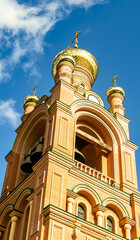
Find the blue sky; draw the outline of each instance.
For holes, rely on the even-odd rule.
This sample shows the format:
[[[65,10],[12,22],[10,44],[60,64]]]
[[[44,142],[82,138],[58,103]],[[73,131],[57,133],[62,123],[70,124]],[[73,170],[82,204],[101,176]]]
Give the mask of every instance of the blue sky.
[[[106,91],[112,84],[113,75],[118,75],[117,85],[121,86],[125,90],[126,96],[124,106],[126,109],[126,117],[130,119],[130,140],[138,145],[140,144],[140,126],[139,122],[140,114],[139,101],[140,76],[139,78],[140,48],[140,13],[139,15],[140,4],[140,0],[64,0],[60,1],[34,0],[1,0],[0,3],[0,147],[1,145],[0,154],[1,167],[0,174],[0,192],[6,168],[6,162],[4,158],[11,149],[16,136],[15,130],[20,123],[20,118],[23,114],[23,101],[26,96],[33,93],[34,84],[38,84],[36,94],[40,97],[45,94],[50,95],[49,91],[54,85],[54,81],[51,75],[51,64],[56,54],[69,46],[74,46],[70,43],[74,37],[76,30],[82,30],[78,40],[79,47],[85,49],[93,54],[97,60],[99,65],[99,74],[92,90],[98,93],[103,99],[105,103],[105,108],[109,108],[106,98]],[[140,190],[140,150],[138,149],[136,153],[137,171]]]

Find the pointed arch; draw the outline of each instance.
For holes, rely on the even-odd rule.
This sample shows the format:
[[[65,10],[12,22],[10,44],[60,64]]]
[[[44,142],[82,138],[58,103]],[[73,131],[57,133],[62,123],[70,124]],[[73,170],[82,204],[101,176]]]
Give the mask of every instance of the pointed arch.
[[[79,184],[75,186],[72,190],[72,191],[76,193],[80,193],[86,196],[90,201],[92,205],[92,207],[98,204],[101,204],[101,199],[98,193],[91,187],[87,185],[83,184]]]
[[[129,212],[128,211],[124,205],[118,200],[114,198],[109,197],[109,198],[104,199],[103,202],[103,206],[112,208],[118,215],[120,220],[125,217],[129,217],[130,218]]]

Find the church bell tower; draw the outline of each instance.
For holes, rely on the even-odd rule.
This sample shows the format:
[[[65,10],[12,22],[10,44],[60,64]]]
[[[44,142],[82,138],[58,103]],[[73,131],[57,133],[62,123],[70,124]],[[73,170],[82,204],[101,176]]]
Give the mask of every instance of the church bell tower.
[[[24,114],[21,119],[22,122],[16,131],[17,135],[12,150],[6,155],[7,167],[0,202],[0,239],[5,240],[109,240],[140,239],[140,193],[138,190],[135,157],[135,151],[139,147],[130,141],[129,132],[129,124],[130,120],[126,118],[123,103],[125,99],[125,93],[123,89],[116,84],[116,75],[113,80],[114,85],[107,90],[107,99],[111,107],[107,110],[102,99],[98,94],[91,90],[98,75],[98,64],[94,56],[86,50],[79,48],[77,38],[80,32],[76,32],[75,40],[75,45],[73,48],[69,47],[56,55],[52,64],[52,73],[55,83],[54,87],[52,88],[50,98],[45,95],[39,98],[36,94],[36,85],[33,94],[26,97],[24,101]]]

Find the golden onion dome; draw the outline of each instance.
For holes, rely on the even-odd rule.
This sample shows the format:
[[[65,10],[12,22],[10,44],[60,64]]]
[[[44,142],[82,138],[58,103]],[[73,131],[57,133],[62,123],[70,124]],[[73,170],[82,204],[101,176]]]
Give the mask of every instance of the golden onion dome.
[[[108,89],[106,94],[107,96],[108,97],[113,94],[116,94],[117,93],[121,95],[125,98],[125,93],[123,89],[121,87],[117,86],[112,86],[114,87],[111,87]]]
[[[74,47],[76,48],[72,48],[66,49],[57,54],[53,61],[52,66],[52,73],[53,77],[55,77],[57,69],[57,66],[60,61],[59,60],[60,58],[62,62],[61,56],[62,57],[68,55],[74,58],[76,62],[76,65],[80,65],[87,68],[91,73],[94,77],[94,79],[96,79],[98,74],[98,64],[95,58],[92,54],[87,51],[83,49],[78,48]],[[69,57],[68,62],[70,59]],[[72,61],[71,63],[73,63]]]
[[[40,98],[38,96],[34,95],[31,95],[27,96],[24,100],[24,105],[29,102],[32,102],[37,104]]]
[[[70,62],[75,68],[76,64],[76,60],[74,59],[75,58],[68,54],[62,54],[64,55],[60,55],[57,59],[56,63],[56,67],[57,67],[59,63],[66,61]]]

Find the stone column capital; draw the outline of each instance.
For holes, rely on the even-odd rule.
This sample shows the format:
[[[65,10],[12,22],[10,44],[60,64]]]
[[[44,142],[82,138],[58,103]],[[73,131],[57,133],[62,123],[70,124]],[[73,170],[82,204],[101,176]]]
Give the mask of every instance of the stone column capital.
[[[18,217],[16,216],[12,216],[11,218],[11,222],[17,222],[18,221]]]
[[[124,225],[128,224],[132,227],[136,225],[136,221],[128,217],[126,217],[120,220],[120,225],[122,226],[126,226]]]
[[[71,198],[75,199],[80,195],[76,193],[69,189],[67,189],[67,198],[73,197]]]
[[[96,213],[96,217],[101,216],[99,217],[103,217],[103,212],[101,211],[97,211]]]
[[[127,229],[130,230],[132,229],[131,225],[127,223],[127,224],[124,225],[124,229],[127,230]]]
[[[74,199],[72,197],[68,197],[67,200],[68,203],[72,203],[73,204],[74,203]]]
[[[23,216],[23,212],[19,211],[15,209],[11,212],[10,213],[9,215],[11,218],[16,217],[18,218]]]

